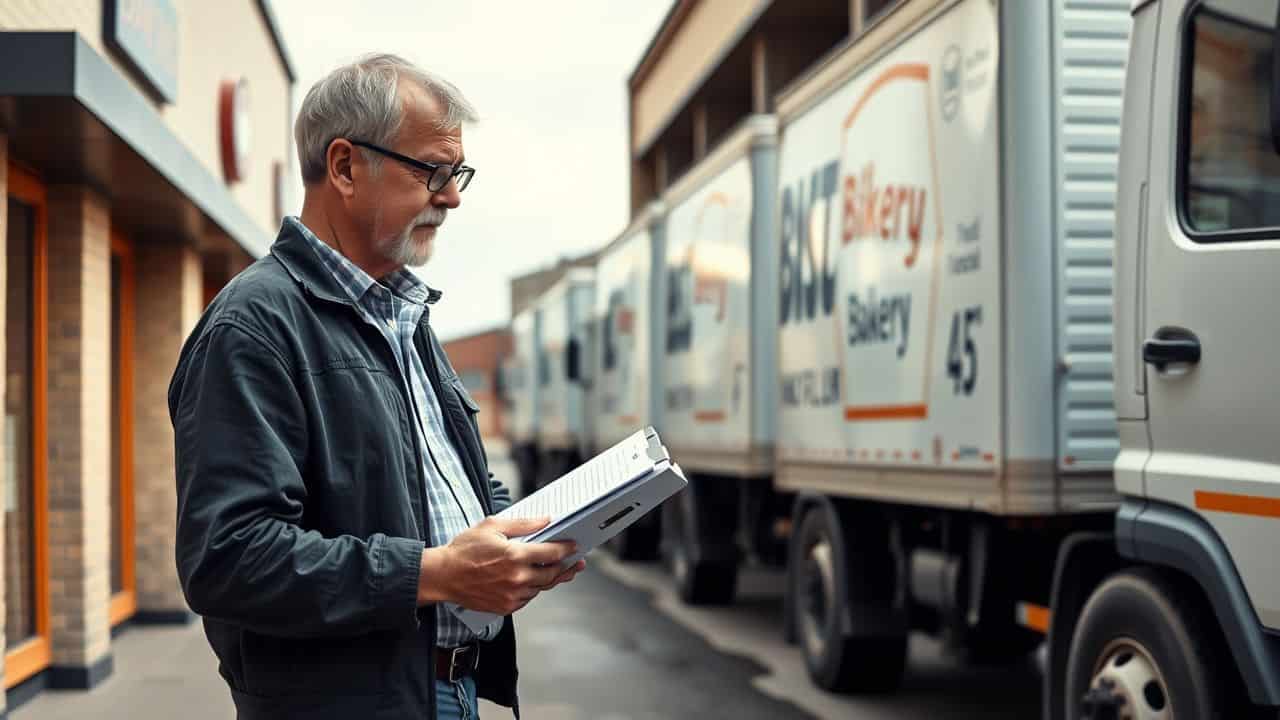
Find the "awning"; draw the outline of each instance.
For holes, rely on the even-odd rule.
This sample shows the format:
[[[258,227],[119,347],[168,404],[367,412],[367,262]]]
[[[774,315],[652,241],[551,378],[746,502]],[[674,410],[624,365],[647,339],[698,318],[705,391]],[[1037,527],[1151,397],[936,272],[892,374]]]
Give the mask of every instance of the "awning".
[[[138,90],[75,32],[0,32],[0,126],[8,136],[10,157],[35,168],[48,183],[84,183],[96,188],[111,200],[112,216],[140,235],[166,236],[198,243],[214,233],[223,233],[256,259],[266,253],[274,237],[245,214],[222,181],[196,159]]]

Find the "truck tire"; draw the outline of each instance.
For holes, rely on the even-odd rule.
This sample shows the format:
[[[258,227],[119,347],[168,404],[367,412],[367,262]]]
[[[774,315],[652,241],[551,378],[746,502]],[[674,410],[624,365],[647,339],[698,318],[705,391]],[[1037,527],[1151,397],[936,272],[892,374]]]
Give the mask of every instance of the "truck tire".
[[[1164,573],[1150,568],[1135,568],[1113,574],[1093,592],[1082,611],[1071,642],[1066,671],[1065,718],[1190,718],[1214,720],[1237,716],[1229,712],[1224,669],[1230,660],[1223,656],[1219,630],[1206,608],[1198,602],[1196,589],[1176,582]],[[1115,714],[1122,709],[1129,714]]]
[[[846,546],[837,515],[828,506],[813,506],[803,514],[795,539],[791,568],[794,598],[789,604],[793,615],[792,619],[810,677],[815,684],[828,691],[850,693],[885,693],[898,689],[905,671],[907,658],[907,635],[903,631],[883,635],[847,635],[845,617],[848,610],[851,583],[893,583],[893,577],[876,577],[856,571],[871,565],[847,562],[850,553],[860,552],[856,541]],[[867,547],[869,554],[883,549]]]
[[[665,504],[660,526],[662,533],[662,553],[675,582],[680,598],[688,605],[721,605],[731,603],[735,595],[738,573],[737,551],[733,543],[733,527],[716,510],[716,500],[706,478],[690,477],[688,486]]]

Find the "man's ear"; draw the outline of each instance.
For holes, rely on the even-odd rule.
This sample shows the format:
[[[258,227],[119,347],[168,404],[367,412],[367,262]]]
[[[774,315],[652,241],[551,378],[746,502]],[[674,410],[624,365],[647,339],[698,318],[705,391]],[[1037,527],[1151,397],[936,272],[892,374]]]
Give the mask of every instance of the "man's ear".
[[[326,152],[327,181],[344,197],[351,197],[355,193],[353,178],[354,148],[349,141],[343,138],[335,138],[329,145]]]

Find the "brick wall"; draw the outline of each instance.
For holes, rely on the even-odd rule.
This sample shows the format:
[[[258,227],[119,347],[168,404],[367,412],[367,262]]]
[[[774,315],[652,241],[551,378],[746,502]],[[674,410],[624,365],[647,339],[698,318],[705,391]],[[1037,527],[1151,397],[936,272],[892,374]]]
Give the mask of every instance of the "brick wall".
[[[172,242],[140,243],[135,248],[136,295],[135,338],[135,396],[134,425],[137,601],[140,614],[170,614],[187,610],[179,585],[174,562],[176,511],[174,440],[167,404],[167,390],[181,346],[199,318],[202,306],[202,267],[196,250]]]
[[[55,668],[89,668],[109,654],[110,548],[110,323],[110,224],[108,204],[103,197],[85,186],[55,185],[48,188],[48,282],[48,479],[50,584],[53,660]]]
[[[443,344],[451,363],[465,380],[471,372],[483,375],[483,387],[468,387],[480,408],[478,419],[482,435],[487,439],[501,437],[503,409],[497,393],[497,374],[502,359],[512,352],[512,341],[510,333],[504,328],[452,340]]]

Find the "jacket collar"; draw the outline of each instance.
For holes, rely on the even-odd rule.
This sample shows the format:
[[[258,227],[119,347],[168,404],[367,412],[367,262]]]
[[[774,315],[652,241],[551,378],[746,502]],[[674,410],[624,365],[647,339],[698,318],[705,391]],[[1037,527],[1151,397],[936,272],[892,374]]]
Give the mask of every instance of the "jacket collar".
[[[289,217],[282,224],[276,240],[269,251],[292,277],[298,283],[309,293],[324,300],[353,306],[353,301],[344,289],[323,265],[299,229]],[[434,304],[442,295],[441,291],[427,286],[427,304]]]

